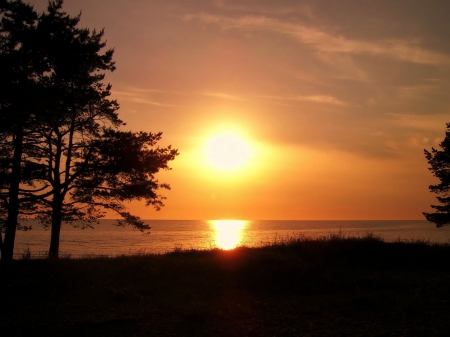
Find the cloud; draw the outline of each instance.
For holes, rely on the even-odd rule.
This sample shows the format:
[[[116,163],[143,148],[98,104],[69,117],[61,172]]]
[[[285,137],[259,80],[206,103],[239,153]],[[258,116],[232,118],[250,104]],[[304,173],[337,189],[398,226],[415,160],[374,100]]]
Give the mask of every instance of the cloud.
[[[318,29],[300,24],[287,22],[282,21],[264,16],[245,16],[237,18],[233,18],[204,13],[190,14],[184,16],[184,20],[188,21],[197,20],[204,23],[219,25],[223,30],[236,29],[251,31],[264,31],[271,32],[286,36],[296,40],[303,45],[307,45],[314,49],[319,53],[342,54],[358,54],[365,53],[386,56],[402,61],[420,64],[445,65],[450,64],[450,58],[448,55],[422,48],[418,41],[409,41],[397,39],[392,39],[377,41],[351,40],[339,35],[334,35]]]
[[[151,105],[161,107],[179,107],[179,105],[168,103],[153,99],[149,96],[153,93],[162,94],[178,94],[180,93],[162,91],[162,90],[151,89],[133,88],[129,88],[126,90],[113,90],[112,92],[113,96],[119,100],[127,101],[131,102]]]
[[[335,98],[336,97],[321,95],[316,95],[314,96],[296,96],[292,98],[293,100],[306,101],[314,102],[319,103],[323,103],[330,104],[339,105],[343,106],[347,104]]]
[[[422,115],[402,114],[388,113],[387,116],[391,118],[391,122],[398,127],[409,129],[425,131],[431,132],[432,131],[437,132],[444,133],[446,125],[446,123],[450,121],[448,114]]]
[[[439,85],[431,84],[429,85],[420,85],[408,86],[404,86],[397,88],[397,97],[401,99],[405,99],[409,100],[421,97],[426,97],[433,93],[434,92],[441,86]]]
[[[302,95],[292,96],[283,96],[261,95],[252,95],[251,98],[262,99],[267,99],[281,101],[295,101],[310,102],[328,104],[343,106],[347,106],[346,102],[343,102],[332,96],[322,95],[300,96]],[[225,93],[221,92],[204,92],[200,94],[205,96],[218,98],[237,101],[249,101],[249,99],[244,97]]]
[[[220,92],[204,92],[200,95],[211,97],[220,98],[229,100],[242,101],[246,101],[248,100],[244,98],[239,96]]]
[[[264,2],[259,1],[252,5],[248,4],[242,5],[239,1],[238,4],[232,4],[227,1],[223,0],[214,0],[214,3],[217,8],[226,10],[235,11],[251,12],[255,13],[270,14],[282,14],[302,14],[307,17],[313,17],[312,9],[308,6],[303,4],[297,4],[293,6],[283,6],[277,3],[271,1],[267,4],[262,3]]]
[[[330,104],[344,106],[348,105],[344,102],[343,102],[332,96],[322,95],[313,95],[309,96],[257,96],[260,98],[270,99],[274,100],[293,101],[302,101],[318,103]]]

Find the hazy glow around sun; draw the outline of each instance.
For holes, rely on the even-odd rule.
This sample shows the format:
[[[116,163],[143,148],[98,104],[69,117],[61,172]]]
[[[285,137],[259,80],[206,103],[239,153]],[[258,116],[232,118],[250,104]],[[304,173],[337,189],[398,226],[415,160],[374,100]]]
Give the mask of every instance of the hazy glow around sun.
[[[237,134],[229,132],[222,133],[209,139],[206,144],[205,153],[208,164],[216,169],[223,171],[233,171],[242,167],[248,162],[252,155],[252,149],[249,143]]]

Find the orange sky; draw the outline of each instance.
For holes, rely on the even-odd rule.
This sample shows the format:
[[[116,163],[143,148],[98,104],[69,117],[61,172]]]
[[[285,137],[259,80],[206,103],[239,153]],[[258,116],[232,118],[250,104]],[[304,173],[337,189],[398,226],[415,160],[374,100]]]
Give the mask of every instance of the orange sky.
[[[437,145],[444,137],[445,123],[450,121],[450,102],[448,98],[450,79],[450,1],[392,0],[363,1],[213,0],[65,0],[64,10],[74,15],[82,10],[81,27],[105,28],[108,47],[114,47],[117,70],[107,77],[121,106],[120,116],[132,131],[164,131],[162,146],[170,144],[179,149],[180,155],[172,164],[173,170],[159,175],[159,180],[170,184],[165,207],[159,213],[134,202],[129,208],[146,219],[423,219],[421,212],[430,210],[429,205],[435,201],[427,186],[435,182],[427,167],[422,149]],[[243,166],[231,172],[220,171],[209,164],[204,151],[209,140],[224,132],[238,134],[251,149],[251,156]],[[45,9],[46,0],[29,1],[39,10]]]

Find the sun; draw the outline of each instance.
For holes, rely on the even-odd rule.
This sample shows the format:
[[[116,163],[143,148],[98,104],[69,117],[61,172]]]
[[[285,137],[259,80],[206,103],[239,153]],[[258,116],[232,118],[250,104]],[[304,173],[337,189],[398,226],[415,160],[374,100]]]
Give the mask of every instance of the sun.
[[[252,149],[249,143],[237,134],[229,132],[222,133],[209,139],[206,144],[205,150],[206,157],[208,164],[216,169],[223,171],[234,171],[246,165],[252,156]]]

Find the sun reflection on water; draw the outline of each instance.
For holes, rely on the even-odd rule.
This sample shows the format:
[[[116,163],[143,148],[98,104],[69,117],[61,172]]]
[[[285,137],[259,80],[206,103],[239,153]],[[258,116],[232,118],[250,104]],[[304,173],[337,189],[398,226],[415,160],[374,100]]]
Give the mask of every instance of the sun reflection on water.
[[[215,241],[217,247],[226,250],[235,248],[242,242],[243,231],[247,225],[249,221],[241,220],[210,220],[209,222],[210,226],[214,229],[215,233]]]

